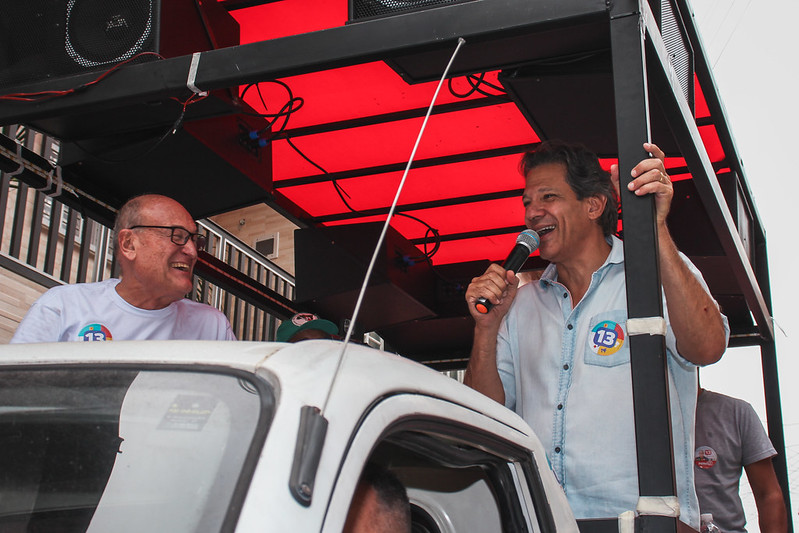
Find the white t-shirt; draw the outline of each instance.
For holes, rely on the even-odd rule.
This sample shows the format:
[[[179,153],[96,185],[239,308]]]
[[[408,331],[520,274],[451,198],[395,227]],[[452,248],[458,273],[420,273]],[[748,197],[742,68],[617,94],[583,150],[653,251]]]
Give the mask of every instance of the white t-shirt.
[[[110,279],[96,283],[85,283],[57,286],[47,291],[33,304],[20,324],[10,343],[21,343],[72,341],[139,340],[236,340],[226,316],[211,306],[185,299],[174,302],[162,309],[152,310],[141,309],[131,305],[114,290],[120,279]]]

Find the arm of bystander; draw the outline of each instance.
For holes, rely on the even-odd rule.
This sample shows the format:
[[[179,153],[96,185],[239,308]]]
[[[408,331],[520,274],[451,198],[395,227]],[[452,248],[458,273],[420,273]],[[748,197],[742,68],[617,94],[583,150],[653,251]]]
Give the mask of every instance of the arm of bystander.
[[[744,468],[755,499],[758,512],[758,520],[761,533],[787,533],[787,515],[782,492],[778,482],[771,458],[767,458],[747,465]]]

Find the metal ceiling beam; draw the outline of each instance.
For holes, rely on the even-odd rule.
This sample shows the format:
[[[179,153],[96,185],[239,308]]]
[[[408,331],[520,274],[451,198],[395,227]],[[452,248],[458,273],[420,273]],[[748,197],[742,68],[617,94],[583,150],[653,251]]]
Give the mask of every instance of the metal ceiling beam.
[[[395,112],[375,115],[290,129],[275,134],[274,139],[293,138],[347,129],[387,123],[391,122],[423,117],[427,114],[428,107],[411,109]],[[460,101],[444,104],[436,105],[430,115],[437,115],[454,112],[493,106],[511,102],[509,97],[498,95],[494,96]]]
[[[524,191],[521,187],[517,189],[494,192],[494,193],[463,196],[431,201],[420,202],[398,205],[395,210],[398,213],[414,211],[489,201],[501,199],[512,198],[519,199]],[[346,211],[334,214],[311,218],[311,222],[318,224],[389,214],[390,206],[365,210],[361,210],[354,212],[350,211]]]
[[[449,242],[457,240],[461,240],[492,236],[518,233],[526,228],[524,224],[517,225],[499,228],[494,228],[487,230],[474,231],[452,234],[440,235],[437,240],[444,242]],[[412,244],[421,244],[425,242],[429,242],[432,239],[419,238],[417,239],[411,239]]]
[[[267,4],[277,2],[283,0],[218,0],[223,7],[229,11],[231,11],[253,7]]]
[[[273,183],[274,189],[281,189],[296,186],[328,182],[385,173],[403,171],[407,165],[407,161],[337,172],[320,174],[280,180]],[[501,156],[519,154],[538,145],[540,143],[526,143],[526,144],[506,146],[497,148],[415,160],[412,167],[416,169]]]
[[[417,51],[453,47],[460,36],[467,41],[461,56],[469,55],[469,47],[494,40],[558,26],[577,20],[607,17],[605,0],[565,0],[543,3],[526,0],[475,0],[471,2],[448,5],[306,33],[199,53],[194,56],[184,56],[142,64],[124,66],[95,86],[63,98],[53,98],[31,103],[0,100],[0,124],[22,123],[64,115],[77,115],[85,111],[109,110],[146,101],[157,101],[189,94],[190,72],[194,72],[193,85],[205,92],[273,79],[385,59]],[[97,78],[97,73],[93,72],[29,85],[14,92],[62,89],[79,86]]]
[[[663,108],[669,124],[693,177],[696,188],[730,264],[731,268],[764,339],[772,339],[774,334],[770,311],[759,285],[758,279],[751,265],[726,201],[719,185],[713,166],[707,153],[692,113],[674,76],[668,54],[655,22],[650,13],[644,20],[647,37],[647,52],[649,58],[659,63],[659,67],[650,69],[653,92]]]

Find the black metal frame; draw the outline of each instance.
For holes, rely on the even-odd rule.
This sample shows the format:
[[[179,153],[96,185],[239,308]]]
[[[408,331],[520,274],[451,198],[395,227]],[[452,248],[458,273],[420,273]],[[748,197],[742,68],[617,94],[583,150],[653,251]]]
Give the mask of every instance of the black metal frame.
[[[442,51],[448,55],[459,37],[466,39],[465,55],[473,47],[529,33],[563,30],[566,34],[570,26],[598,22],[607,26],[612,48],[621,176],[627,175],[634,164],[646,156],[640,144],[649,137],[649,101],[653,97],[664,110],[672,132],[692,174],[700,196],[757,325],[760,336],[770,435],[781,456],[776,467],[788,505],[789,499],[765,246],[765,239],[718,93],[692,18],[685,16],[686,33],[694,49],[697,76],[703,87],[724,150],[752,216],[756,245],[754,266],[750,263],[683,94],[672,75],[669,60],[651,9],[643,0],[563,0],[559,2],[532,2],[528,0],[477,0],[349,24],[316,32],[205,52],[201,54],[194,84],[202,90],[212,90],[377,60],[391,60],[419,52]],[[134,107],[144,102],[186,96],[190,56],[124,67],[97,86],[64,99],[53,99],[32,103],[0,102],[0,124],[41,122],[57,127],[60,120],[73,120],[82,113]],[[662,336],[631,338],[632,365],[641,495],[674,495],[671,441],[661,436],[669,433],[668,384],[665,369],[665,344]],[[624,196],[625,250],[628,275],[628,305],[630,318],[662,316],[653,201]],[[29,91],[79,86],[97,75],[85,74],[14,89]],[[677,520],[642,516],[642,525],[657,531],[673,531]],[[231,9],[247,7],[262,1],[226,0]],[[675,5],[685,15],[691,12],[686,0],[675,0]],[[285,314],[291,310],[289,302],[279,302]]]
[[[630,170],[640,161],[648,156],[642,145],[642,138],[651,143],[649,119],[649,89],[647,81],[647,60],[645,52],[645,35],[640,31],[642,14],[638,1],[631,0],[616,3],[611,10],[610,27],[619,157],[620,194],[624,216],[625,273],[627,292],[628,319],[663,317],[663,313],[654,200],[652,196],[638,197],[628,191],[626,186],[631,181]],[[639,486],[640,497],[676,495],[665,339],[664,335],[629,335]],[[637,519],[644,530],[676,532],[677,518],[643,515]]]

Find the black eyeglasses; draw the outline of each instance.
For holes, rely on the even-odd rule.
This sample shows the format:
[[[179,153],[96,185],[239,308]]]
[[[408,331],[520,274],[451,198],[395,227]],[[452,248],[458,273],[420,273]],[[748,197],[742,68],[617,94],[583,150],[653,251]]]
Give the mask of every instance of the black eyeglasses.
[[[179,246],[184,246],[190,238],[194,243],[197,250],[205,250],[207,239],[205,235],[198,233],[192,233],[188,230],[180,226],[167,226],[145,225],[136,225],[129,228],[130,230],[142,228],[147,229],[162,229],[171,230],[170,238],[173,243]]]

